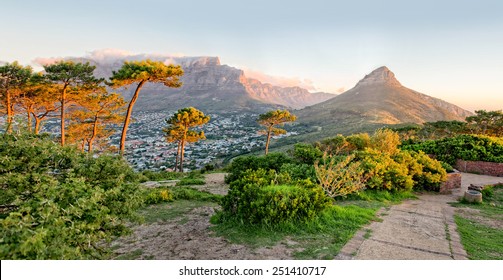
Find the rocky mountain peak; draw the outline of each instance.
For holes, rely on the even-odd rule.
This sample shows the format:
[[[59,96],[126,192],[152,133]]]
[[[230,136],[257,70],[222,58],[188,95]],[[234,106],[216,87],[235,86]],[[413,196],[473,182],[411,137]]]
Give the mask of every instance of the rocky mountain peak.
[[[386,66],[383,66],[376,69],[359,81],[356,87],[364,85],[368,85],[383,84],[401,86],[400,82],[396,79],[394,73],[387,68]]]

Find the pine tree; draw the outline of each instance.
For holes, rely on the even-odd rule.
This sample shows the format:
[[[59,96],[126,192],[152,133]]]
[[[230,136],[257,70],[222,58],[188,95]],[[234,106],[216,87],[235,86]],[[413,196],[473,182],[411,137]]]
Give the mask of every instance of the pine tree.
[[[265,151],[266,156],[268,153],[269,145],[271,136],[286,134],[286,130],[274,127],[278,125],[283,125],[287,122],[292,122],[296,120],[296,116],[292,114],[287,110],[276,110],[274,111],[270,111],[264,114],[259,115],[257,122],[261,125],[265,127],[265,129],[258,132],[267,136]]]
[[[129,103],[124,121],[120,143],[120,151],[123,155],[125,148],[125,142],[128,128],[133,108],[135,103],[144,84],[148,82],[155,83],[161,83],[168,87],[178,88],[183,84],[178,79],[183,75],[183,71],[180,66],[170,65],[166,65],[162,62],[158,62],[149,60],[144,61],[133,62],[125,62],[118,71],[113,71],[113,75],[110,78],[110,86],[117,88],[128,86],[132,84],[136,84],[136,88],[132,98]]]
[[[12,130],[12,126],[13,118],[15,114],[14,106],[16,97],[21,94],[22,90],[21,89],[27,82],[31,76],[33,71],[31,67],[27,66],[25,67],[21,65],[16,61],[12,63],[13,64],[8,63],[0,67],[0,98],[2,106],[7,117],[7,124],[6,133],[10,133]]]
[[[177,142],[177,154],[175,166],[175,171],[178,167],[179,172],[183,172],[184,151],[185,149],[186,143],[191,143],[206,139],[203,131],[190,130],[194,127],[199,127],[205,124],[210,120],[209,116],[204,115],[204,113],[192,107],[180,109],[170,118],[166,120],[168,126],[162,130],[165,132],[167,142]]]
[[[60,105],[61,135],[61,146],[65,145],[65,120],[66,114],[65,110],[68,104],[78,98],[77,96],[81,93],[83,89],[86,90],[97,86],[103,81],[94,77],[93,72],[96,67],[89,64],[88,62],[84,63],[69,61],[60,61],[53,64],[44,66],[46,78],[51,81],[60,85],[61,86],[59,100]]]

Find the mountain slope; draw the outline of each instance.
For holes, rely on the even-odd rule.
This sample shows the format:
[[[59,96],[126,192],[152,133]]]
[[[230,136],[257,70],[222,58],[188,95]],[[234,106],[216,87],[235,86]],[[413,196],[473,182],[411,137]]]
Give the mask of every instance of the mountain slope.
[[[384,66],[375,70],[358,82],[355,87],[329,100],[306,108],[297,112],[300,122],[321,127],[325,129],[336,130],[343,132],[352,132],[361,129],[379,126],[385,124],[420,123],[444,120],[464,120],[471,112],[437,98],[426,95],[405,87],[396,79],[394,73]]]
[[[297,109],[312,105],[329,99],[336,95],[325,93],[311,93],[307,90],[297,87],[281,87],[263,83],[257,80],[247,78],[242,70],[226,65],[221,65],[219,57],[173,57],[149,55],[136,55],[119,58],[94,60],[86,58],[73,59],[80,61],[88,61],[97,67],[95,75],[100,77],[107,78],[111,76],[113,70],[119,69],[124,61],[131,61],[149,59],[180,65],[186,74],[182,77],[183,87],[175,89],[166,87],[160,84],[148,84],[143,87],[141,95],[135,106],[135,110],[149,111],[168,110],[176,110],[183,107],[192,106],[207,112],[235,112],[242,111],[263,112],[277,108],[292,108]],[[133,95],[134,86],[121,91],[127,99]]]

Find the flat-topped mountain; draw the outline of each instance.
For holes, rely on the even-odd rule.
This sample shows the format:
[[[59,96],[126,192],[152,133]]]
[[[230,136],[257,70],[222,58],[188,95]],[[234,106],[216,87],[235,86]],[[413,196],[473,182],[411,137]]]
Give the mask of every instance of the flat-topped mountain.
[[[180,65],[185,72],[182,78],[183,86],[179,88],[168,88],[160,84],[148,84],[143,87],[141,95],[135,106],[135,110],[149,111],[168,110],[175,110],[185,107],[192,106],[207,112],[220,111],[229,112],[242,111],[263,112],[276,108],[288,108],[299,109],[330,99],[336,95],[325,93],[311,93],[307,90],[299,87],[284,87],[276,86],[246,77],[243,70],[226,65],[221,65],[219,57],[174,57],[155,55],[134,55],[117,58],[101,58],[97,60],[86,58],[77,58],[73,60],[87,61],[96,66],[95,76],[106,78],[111,77],[112,71],[119,69],[124,61],[131,61],[147,59],[162,61],[167,64]],[[132,96],[134,89],[134,85],[122,91],[126,98]]]
[[[444,120],[463,120],[472,113],[445,101],[418,92],[403,86],[395,77],[394,73],[390,71],[387,67],[383,66],[373,71],[357,83],[355,87],[331,99],[298,111],[299,121],[305,123],[322,127],[340,128],[344,131],[352,126],[361,127],[368,125],[379,124],[420,123]]]

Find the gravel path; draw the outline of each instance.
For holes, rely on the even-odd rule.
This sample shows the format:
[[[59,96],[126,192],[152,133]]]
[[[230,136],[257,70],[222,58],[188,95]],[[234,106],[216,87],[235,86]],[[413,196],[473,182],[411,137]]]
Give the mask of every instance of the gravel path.
[[[447,203],[456,201],[462,195],[470,184],[490,184],[503,183],[503,178],[481,175],[462,173],[462,189],[455,190],[452,195],[444,195],[428,194],[420,195],[417,200],[408,200],[402,203],[380,211],[379,215],[383,219],[382,222],[375,222],[358,232],[346,245],[338,255],[336,259],[369,259],[373,260],[400,259],[432,260],[441,259],[467,259],[466,253],[461,244],[454,219],[454,208]]]

